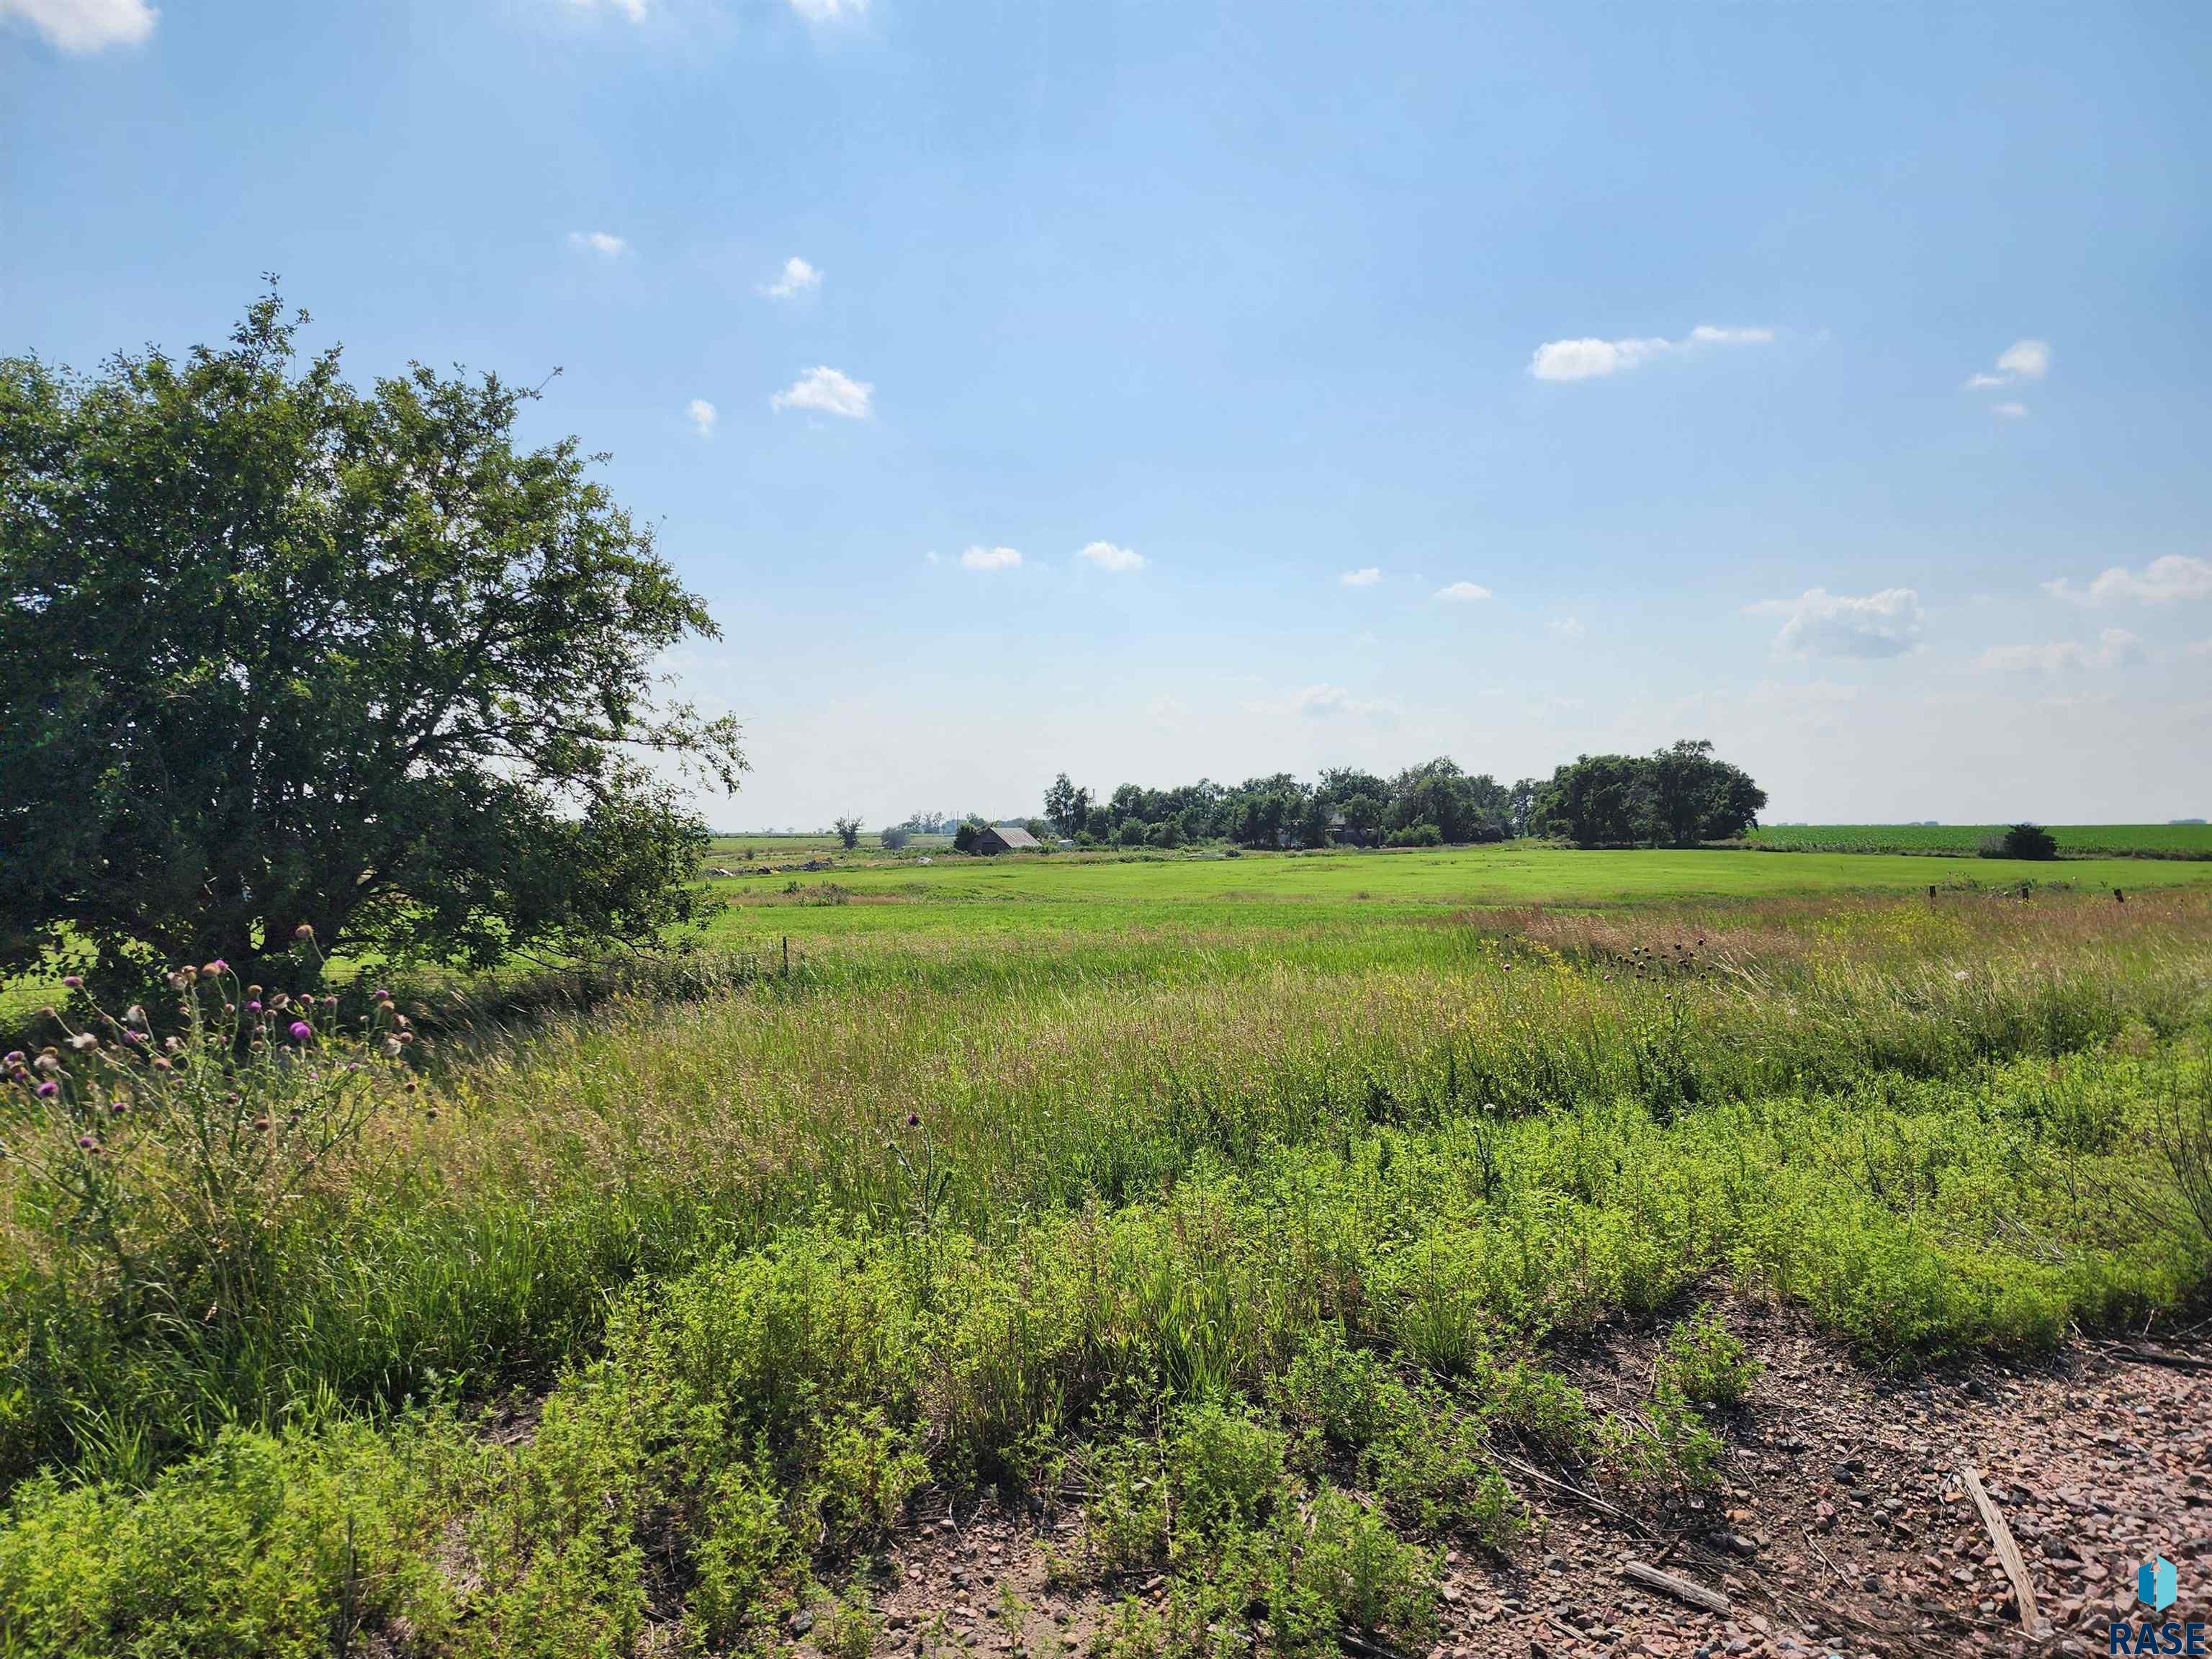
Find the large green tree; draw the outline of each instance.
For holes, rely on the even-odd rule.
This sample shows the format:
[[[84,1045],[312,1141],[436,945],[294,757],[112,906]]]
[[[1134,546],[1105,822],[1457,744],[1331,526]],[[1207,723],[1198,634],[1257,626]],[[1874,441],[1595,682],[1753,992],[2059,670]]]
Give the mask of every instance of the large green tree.
[[[526,448],[514,430],[527,393],[491,377],[444,376],[420,366],[361,391],[343,379],[336,349],[303,361],[278,298],[256,302],[225,347],[117,357],[88,378],[28,358],[0,359],[0,974],[33,966],[50,947],[91,948],[111,982],[164,961],[254,961],[287,948],[303,927],[325,947],[488,964],[519,951],[578,956],[617,939],[647,940],[695,913],[689,878],[705,833],[655,752],[730,790],[744,766],[736,727],[662,698],[653,661],[683,638],[717,634],[706,611],[599,483],[574,440]]]

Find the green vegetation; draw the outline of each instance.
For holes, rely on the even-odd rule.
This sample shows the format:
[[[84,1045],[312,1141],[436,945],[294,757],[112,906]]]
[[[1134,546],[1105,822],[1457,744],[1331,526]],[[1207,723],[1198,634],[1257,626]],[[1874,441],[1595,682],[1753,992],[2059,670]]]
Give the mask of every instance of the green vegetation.
[[[1992,836],[2002,837],[2011,826],[1914,824],[1823,825],[1762,825],[1747,833],[1747,842],[1760,849],[1868,854],[1910,854],[1971,857]],[[2148,858],[2212,859],[2212,826],[2201,823],[2127,825],[2046,825],[2056,842],[2059,858]]]
[[[143,994],[159,967],[222,957],[255,978],[264,960],[283,962],[302,929],[329,950],[483,968],[515,958],[584,957],[690,921],[703,826],[637,757],[657,750],[732,788],[744,765],[735,725],[658,701],[654,659],[677,642],[717,631],[640,527],[588,475],[591,460],[573,439],[531,451],[515,442],[527,392],[416,367],[362,392],[344,381],[335,349],[300,364],[291,322],[273,294],[252,306],[227,348],[115,357],[97,377],[78,377],[29,357],[0,358],[0,975],[41,970],[58,952],[118,1000]]]
[[[297,1062],[270,1079],[183,1048],[207,1110],[126,1113],[135,1189],[159,1195],[205,1133],[271,1136],[297,1107],[313,1167],[272,1202],[222,1206],[225,1245],[187,1209],[134,1208],[119,1230],[135,1269],[112,1272],[71,1205],[64,1104],[151,1092],[155,1067],[64,1044],[18,1062],[0,1139],[39,1152],[0,1166],[1,1651],[356,1650],[371,1636],[457,1655],[628,1653],[649,1626],[678,1648],[761,1650],[802,1604],[832,1650],[857,1650],[876,1617],[854,1573],[926,1486],[1082,1492],[1085,1524],[1061,1570],[1116,1601],[1139,1571],[1164,1586],[1110,1620],[1103,1648],[1196,1654],[1222,1629],[1264,1628],[1270,1652],[1327,1652],[1340,1633],[1410,1651],[1431,1624],[1437,1553],[1511,1547],[1525,1521],[1511,1454],[1624,1503],[1662,1508],[1715,1475],[1714,1410],[1760,1387],[1729,1316],[1752,1303],[1800,1308],[1876,1367],[1909,1369],[2202,1305],[2212,1270],[2202,1190],[2212,1155],[2212,902],[2187,864],[2117,905],[2102,888],[1925,887],[1923,861],[1498,849],[1465,854],[839,864],[839,906],[718,882],[741,900],[726,938],[814,924],[793,971],[645,978],[596,1012],[402,1047],[413,1085],[303,1100]],[[1586,1398],[1561,1370],[1575,1343],[1624,1324],[1657,1344],[1648,1395],[1622,1407]],[[1583,883],[1580,908],[1478,908],[1471,892]],[[329,1064],[389,1058],[386,1036],[315,1031]],[[209,1313],[200,1301],[215,1257],[239,1255],[256,1276]],[[240,1003],[223,975],[175,988],[185,1007]],[[1903,894],[1842,890],[1847,869],[1912,884]],[[299,1155],[251,1162],[241,1191],[310,1162]],[[1666,896],[1705,873],[1735,893]],[[373,1020],[431,1016],[405,994]],[[1816,891],[1756,897],[1796,873]]]

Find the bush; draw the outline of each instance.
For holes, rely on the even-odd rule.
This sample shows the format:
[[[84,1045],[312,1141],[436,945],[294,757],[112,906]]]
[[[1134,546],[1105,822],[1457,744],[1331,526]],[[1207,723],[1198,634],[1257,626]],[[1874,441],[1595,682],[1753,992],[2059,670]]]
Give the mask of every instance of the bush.
[[[1407,826],[1389,834],[1386,844],[1393,848],[1432,847],[1441,845],[1443,838],[1439,828],[1434,823],[1422,823]]]
[[[1984,838],[1977,849],[1978,856],[1985,858],[2039,861],[2056,860],[2058,853],[2057,843],[2050,831],[2035,823],[2024,822],[2012,825],[2002,832]]]
[[[1693,1403],[1733,1406],[1742,1402],[1763,1366],[1749,1355],[1743,1341],[1729,1330],[1710,1304],[1676,1327],[1668,1338],[1661,1363],[1662,1376],[1672,1381],[1685,1399]]]

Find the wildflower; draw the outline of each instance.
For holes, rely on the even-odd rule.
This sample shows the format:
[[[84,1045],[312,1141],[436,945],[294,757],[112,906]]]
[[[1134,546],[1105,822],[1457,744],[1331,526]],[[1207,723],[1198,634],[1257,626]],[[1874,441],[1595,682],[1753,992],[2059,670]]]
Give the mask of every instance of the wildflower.
[[[77,1138],[77,1144],[80,1148],[89,1151],[96,1145],[94,1138],[88,1134],[84,1134]]]
[[[65,988],[73,990],[82,988],[83,984],[82,976],[74,974],[64,975],[63,983]]]
[[[383,1045],[384,1051],[387,1057],[397,1058],[404,1052],[404,1045],[395,1037],[387,1037]]]
[[[35,1091],[40,1097],[52,1099],[59,1094],[59,1085],[51,1078],[41,1081],[38,1085]]]
[[[21,1050],[11,1050],[0,1060],[0,1064],[12,1069],[26,1063],[26,1056]]]
[[[110,1110],[112,1115],[118,1117],[125,1115],[130,1112],[130,1103],[125,1098],[118,1097],[110,1103]]]
[[[153,1069],[161,1072],[167,1072],[172,1069],[172,1063],[168,1058],[157,1054],[151,1057],[149,1063]]]
[[[918,1113],[911,1111],[906,1116],[906,1127],[912,1128],[920,1127],[921,1121]]]
[[[228,972],[228,965],[226,960],[217,957],[205,965],[203,970],[205,975],[211,977]]]
[[[99,1047],[99,1039],[90,1032],[82,1032],[71,1036],[69,1040],[69,1047],[80,1051],[87,1050]]]
[[[126,1024],[143,1027],[148,1024],[148,1016],[143,1006],[134,1004],[125,1010],[124,1018]]]
[[[270,1119],[264,1115],[256,1117],[252,1122],[252,1127],[258,1132],[265,1132],[270,1127]]]
[[[1953,976],[1955,981],[1965,982],[1969,977],[1968,970],[1962,969],[1954,971]]]
[[[309,1041],[313,1034],[312,1026],[304,1020],[296,1020],[288,1028],[289,1036],[296,1042],[304,1043]]]
[[[250,1012],[258,1013],[263,1012],[264,1005],[258,998],[249,1000],[246,1006]]]
[[[313,940],[314,934],[313,926],[304,921],[295,929],[293,937],[297,941],[305,942]]]
[[[50,1073],[60,1070],[60,1061],[57,1053],[50,1048],[40,1054],[33,1062],[33,1067]]]

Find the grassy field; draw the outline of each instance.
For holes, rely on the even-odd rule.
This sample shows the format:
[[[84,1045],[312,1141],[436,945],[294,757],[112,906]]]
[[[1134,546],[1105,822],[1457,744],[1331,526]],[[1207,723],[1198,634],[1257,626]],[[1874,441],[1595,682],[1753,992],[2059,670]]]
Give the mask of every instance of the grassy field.
[[[2003,833],[2005,825],[1791,825],[1762,826],[1750,834],[1749,843],[1762,849],[1856,854],[1902,854],[1973,856],[1986,838]],[[2126,857],[2169,859],[2212,859],[2212,824],[2050,825],[2063,859]]]
[[[390,1073],[378,1039],[235,1076],[203,1053],[123,1091],[78,1086],[86,1056],[61,1054],[80,1118],[11,1086],[0,1187],[0,1653],[410,1651],[491,1656],[769,1650],[799,1605],[825,1605],[824,1652],[866,1651],[870,1565],[913,1507],[993,1488],[1081,1504],[1062,1571],[1109,1597],[1152,1583],[1159,1616],[1110,1656],[1336,1652],[1340,1638],[1414,1652],[1433,1619],[1438,1552],[1515,1547],[1522,1462],[1655,1515],[1715,1480],[1706,1407],[1727,1397],[1739,1359],[1699,1307],[1735,1299],[1799,1310],[1883,1370],[2047,1350],[2072,1329],[2136,1328],[2203,1306],[2212,1251],[2191,1171],[2212,1172],[2212,868],[2175,861],[1955,869],[1911,858],[1504,849],[1200,859],[842,860],[831,872],[726,880],[714,956],[653,975],[592,1013],[416,1042]],[[1625,1321],[1660,1333],[1667,1355],[1627,1407],[1586,1400],[1561,1358],[1593,1328]]]

